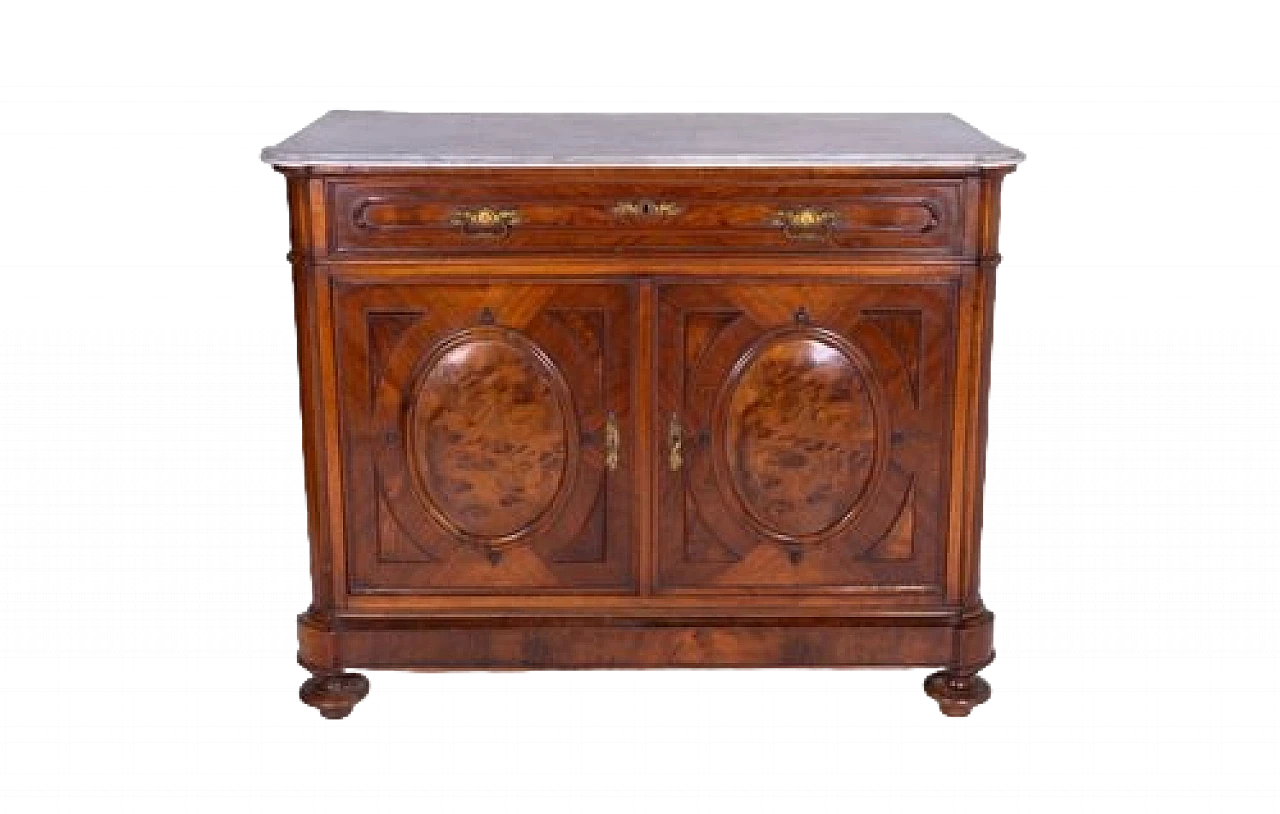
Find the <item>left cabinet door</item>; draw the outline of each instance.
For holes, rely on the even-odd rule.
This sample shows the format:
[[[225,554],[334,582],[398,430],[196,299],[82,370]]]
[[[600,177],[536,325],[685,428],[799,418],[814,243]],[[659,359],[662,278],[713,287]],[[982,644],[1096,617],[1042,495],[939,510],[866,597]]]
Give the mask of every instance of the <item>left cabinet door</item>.
[[[353,594],[631,592],[635,572],[631,496],[634,451],[631,367],[634,329],[630,287],[618,284],[488,280],[474,283],[335,280],[332,288],[344,472],[344,516],[348,589]]]

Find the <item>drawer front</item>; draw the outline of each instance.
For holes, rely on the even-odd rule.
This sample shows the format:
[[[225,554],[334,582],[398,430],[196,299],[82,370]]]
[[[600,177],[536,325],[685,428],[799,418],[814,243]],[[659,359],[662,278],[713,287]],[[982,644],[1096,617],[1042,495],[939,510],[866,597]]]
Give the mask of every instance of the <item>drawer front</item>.
[[[583,283],[552,285],[512,279],[469,283],[340,281],[333,288],[343,444],[348,583],[351,594],[436,594],[630,593],[634,574],[631,501],[635,447],[631,414],[631,290],[623,285]]]
[[[649,183],[468,183],[443,177],[438,180],[336,180],[329,183],[330,253],[337,256],[523,253],[566,251],[728,251],[806,253],[885,253],[924,256],[957,256],[964,252],[964,178],[708,184]]]
[[[656,588],[661,592],[844,593],[871,592],[883,598],[941,593],[948,512],[948,466],[957,287],[953,283],[900,281],[768,284],[671,284],[656,291],[655,369],[666,372],[655,384],[653,442],[657,491],[654,502]]]

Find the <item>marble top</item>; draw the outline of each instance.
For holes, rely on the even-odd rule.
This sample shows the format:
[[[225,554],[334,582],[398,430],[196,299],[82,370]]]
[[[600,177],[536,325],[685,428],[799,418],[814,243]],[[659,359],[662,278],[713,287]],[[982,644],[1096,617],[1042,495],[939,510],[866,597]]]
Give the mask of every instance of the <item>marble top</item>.
[[[793,166],[926,166],[971,167],[1009,165],[1023,161],[1023,153],[998,143],[955,116],[941,113],[733,114],[649,114],[419,113],[368,111],[331,111],[279,144],[262,150],[262,160],[276,166]]]

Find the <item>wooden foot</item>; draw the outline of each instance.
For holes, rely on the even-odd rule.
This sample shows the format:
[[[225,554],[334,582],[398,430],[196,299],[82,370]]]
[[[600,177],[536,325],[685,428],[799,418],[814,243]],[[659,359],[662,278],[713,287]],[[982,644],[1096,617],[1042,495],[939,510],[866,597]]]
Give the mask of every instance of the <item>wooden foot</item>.
[[[924,684],[925,693],[937,701],[943,714],[952,717],[968,716],[974,707],[990,699],[991,688],[988,682],[975,674],[978,668],[958,669],[948,669],[929,675]]]
[[[366,696],[369,690],[369,680],[362,675],[354,673],[327,673],[316,675],[302,684],[299,695],[303,702],[319,710],[322,716],[328,719],[340,719],[349,715],[355,705]]]

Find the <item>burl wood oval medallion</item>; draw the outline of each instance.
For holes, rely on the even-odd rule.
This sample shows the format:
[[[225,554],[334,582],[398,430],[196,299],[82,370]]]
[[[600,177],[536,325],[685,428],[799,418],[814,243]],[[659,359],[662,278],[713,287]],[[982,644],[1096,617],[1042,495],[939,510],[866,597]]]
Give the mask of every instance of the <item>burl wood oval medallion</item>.
[[[486,327],[467,330],[453,337],[427,361],[409,401],[407,451],[412,475],[429,508],[442,524],[458,535],[489,543],[515,540],[531,531],[540,519],[555,507],[565,492],[567,473],[574,471],[578,444],[568,422],[574,414],[567,385],[551,361],[519,333],[507,329]]]
[[[861,354],[837,337],[818,330],[787,331],[762,341],[743,359],[717,410],[724,428],[720,469],[749,517],[765,534],[784,542],[818,541],[843,527],[852,519],[882,465],[878,401]]]

